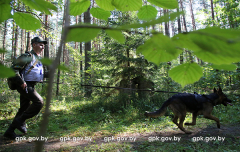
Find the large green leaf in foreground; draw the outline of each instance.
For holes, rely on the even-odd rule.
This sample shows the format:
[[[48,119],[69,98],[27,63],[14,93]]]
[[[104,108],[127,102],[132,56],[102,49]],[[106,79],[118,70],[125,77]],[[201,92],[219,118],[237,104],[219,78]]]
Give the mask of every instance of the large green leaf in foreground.
[[[231,71],[235,71],[237,69],[237,65],[235,64],[225,64],[221,65],[213,65],[211,66],[215,69],[224,70]]]
[[[238,30],[226,29],[221,29],[217,27],[213,27],[209,28],[203,29],[197,31],[189,32],[191,33],[184,35],[186,36],[199,48],[196,50],[193,49],[195,55],[204,61],[220,65],[223,64],[229,64],[240,61],[240,41],[239,43],[240,35],[240,31]],[[185,47],[187,47],[187,43],[185,43]],[[192,47],[191,43],[188,44]]]
[[[12,9],[10,5],[5,3],[0,3],[0,23],[10,18],[11,18],[12,14],[11,16],[11,9]]]
[[[169,76],[175,81],[182,85],[183,88],[185,85],[193,83],[197,81],[201,78],[203,74],[202,69],[198,64],[194,63],[186,63],[181,65],[180,65],[171,69],[169,72]]]
[[[128,25],[124,25],[117,27],[120,29],[125,29],[127,30],[131,28],[135,28],[148,27],[152,25],[159,24],[165,22],[171,21],[176,19],[176,18],[184,13],[185,12],[173,12],[173,13],[162,16],[160,18],[152,20],[147,22],[141,23],[132,24]]]
[[[15,14],[14,12],[13,18],[17,24],[18,24],[20,28],[28,30],[32,30],[34,31],[40,28],[41,28],[41,22],[30,14],[26,13],[16,12]]]
[[[50,2],[43,0],[22,0],[25,4],[31,8],[41,12],[44,12],[46,14],[51,14],[50,10],[52,10],[57,11],[57,7]]]
[[[98,8],[91,8],[90,13],[91,13],[93,17],[95,17],[99,19],[102,19],[107,21],[111,14],[109,11],[105,11],[104,9]]]
[[[172,60],[178,57],[178,56],[181,52],[176,48],[175,43],[173,43],[169,37],[165,36],[162,34],[157,34],[145,42],[146,43],[142,45],[137,48],[137,53],[142,53],[147,60],[152,62],[158,65],[162,62],[167,62]]]
[[[135,11],[139,10],[142,6],[142,0],[113,0],[112,3],[115,7],[121,11]]]
[[[106,30],[106,33],[111,37],[116,40],[120,43],[124,43],[125,42],[125,38],[121,31],[117,30]]]
[[[115,9],[116,8],[112,5],[112,1],[114,0],[96,0],[97,5],[103,9],[107,11],[111,11]]]
[[[169,9],[174,9],[178,7],[178,1],[176,0],[148,0],[149,2],[153,4],[162,8]]]
[[[157,9],[154,7],[150,5],[146,5],[142,7],[138,12],[138,14],[137,14],[139,19],[142,20],[150,20],[156,18],[157,14]]]
[[[2,65],[0,65],[0,78],[6,78],[10,77],[15,76],[15,72],[11,69]]]
[[[70,29],[70,31],[68,33],[66,40],[67,42],[71,41],[80,42],[87,42],[91,40],[96,37],[101,30],[100,28],[96,28],[92,27],[91,29],[91,25],[86,25],[89,27],[83,27]]]
[[[83,0],[79,2],[71,2],[69,7],[70,13],[69,11],[70,15],[71,15],[75,16],[80,15],[86,11],[87,11],[87,10],[89,7],[91,3],[89,0]]]

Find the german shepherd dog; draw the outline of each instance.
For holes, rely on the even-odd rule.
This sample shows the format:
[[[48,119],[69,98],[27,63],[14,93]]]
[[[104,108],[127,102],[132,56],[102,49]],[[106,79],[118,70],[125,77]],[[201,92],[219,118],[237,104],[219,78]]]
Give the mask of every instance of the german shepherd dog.
[[[217,91],[214,87],[214,93],[212,93],[208,95],[199,95],[196,93],[192,94],[188,93],[182,93],[176,94],[171,97],[166,101],[165,101],[160,109],[155,111],[156,112],[145,112],[145,116],[155,118],[164,115],[166,111],[168,106],[170,107],[174,114],[173,122],[177,125],[179,129],[180,129],[187,134],[190,134],[191,132],[184,129],[183,125],[184,119],[185,121],[186,113],[188,112],[192,113],[192,123],[185,123],[185,125],[195,125],[196,123],[196,118],[199,114],[204,116],[204,118],[210,119],[216,121],[218,129],[219,127],[220,129],[220,123],[218,118],[214,117],[211,113],[215,105],[223,104],[225,107],[228,104],[232,105],[231,103],[232,101],[223,93],[221,88],[220,87]],[[179,122],[178,124],[178,120],[179,118]]]

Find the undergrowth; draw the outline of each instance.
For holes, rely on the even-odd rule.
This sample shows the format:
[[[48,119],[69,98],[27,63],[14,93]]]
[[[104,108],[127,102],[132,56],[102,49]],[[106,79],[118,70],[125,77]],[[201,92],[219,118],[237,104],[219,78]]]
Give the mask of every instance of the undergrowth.
[[[75,137],[91,138],[92,144],[86,146],[62,147],[56,151],[147,151],[197,151],[209,151],[213,150],[218,151],[224,151],[230,148],[230,150],[235,151],[237,147],[236,144],[239,144],[239,139],[234,141],[230,138],[223,143],[212,142],[207,143],[203,142],[192,142],[188,138],[179,142],[159,142],[155,141],[151,142],[145,140],[136,142],[109,142],[110,137],[116,138],[125,135],[140,134],[144,134],[156,132],[166,132],[179,131],[176,125],[171,121],[173,114],[169,109],[165,116],[154,119],[149,119],[144,117],[144,111],[152,111],[160,108],[163,102],[167,99],[167,95],[157,95],[145,100],[129,99],[124,107],[122,103],[123,98],[116,97],[106,98],[101,97],[89,98],[89,99],[81,97],[75,98],[62,96],[52,100],[50,110],[51,108],[51,114],[49,118],[49,124],[46,137],[50,140],[56,140],[61,141],[65,140],[64,137],[68,137],[72,139]],[[236,125],[240,123],[239,107],[240,105],[238,97],[229,95],[229,98],[233,100],[234,106],[216,106],[212,114],[220,119],[221,124],[228,125]],[[5,103],[0,103],[0,126],[2,126],[0,131],[2,136],[16,113],[19,106],[19,101],[17,100]],[[25,137],[37,137],[43,112],[44,107],[36,117],[27,120],[28,133]],[[201,115],[197,119],[197,126],[185,126],[187,130],[194,130],[194,128],[204,129],[210,126],[216,127],[216,123],[211,120],[204,119]],[[191,116],[189,113],[184,121],[191,122]],[[102,139],[102,143],[95,143],[98,139]],[[15,131],[19,134],[21,132]]]

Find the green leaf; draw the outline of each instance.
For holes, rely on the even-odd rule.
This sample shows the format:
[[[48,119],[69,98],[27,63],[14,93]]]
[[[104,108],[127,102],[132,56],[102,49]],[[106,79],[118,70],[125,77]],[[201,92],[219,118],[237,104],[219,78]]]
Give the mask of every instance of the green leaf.
[[[14,12],[13,19],[15,20],[16,24],[18,24],[20,28],[28,30],[32,30],[34,31],[40,28],[41,28],[41,22],[30,14],[18,12],[16,12],[15,14]]]
[[[117,30],[106,30],[106,33],[111,37],[116,40],[120,43],[124,43],[125,42],[125,38],[121,31]]]
[[[80,42],[87,42],[91,40],[96,37],[101,30],[102,29],[91,27],[93,25],[86,25],[87,27],[74,28],[69,31],[67,37],[67,42],[71,41]]]
[[[15,76],[15,72],[10,68],[6,67],[2,65],[0,65],[0,78],[6,78]]]
[[[203,74],[202,69],[198,64],[194,63],[186,63],[181,65],[180,65],[171,69],[169,72],[169,76],[175,81],[182,85],[182,87],[183,87],[188,84],[191,84],[197,81],[201,78]]]
[[[137,53],[142,53],[147,60],[152,62],[158,65],[162,62],[167,62],[172,60],[178,57],[178,55],[182,52],[177,49],[176,48],[175,43],[173,43],[169,37],[165,36],[162,34],[156,34],[150,39],[145,42],[146,43],[142,45],[137,48]]]
[[[0,6],[2,4],[9,4],[13,1],[11,0],[1,0],[0,2]]]
[[[224,64],[222,65],[213,65],[211,66],[215,69],[221,70],[234,71],[237,69],[237,65],[233,64]]]
[[[75,16],[80,15],[85,12],[87,11],[87,10],[90,6],[91,2],[88,0],[83,0],[79,2],[71,2],[70,5],[69,10],[70,8],[70,15],[71,15]]]
[[[43,58],[39,60],[43,63],[41,64],[43,64],[48,66],[52,64],[53,62],[54,61],[48,58]]]
[[[176,35],[171,38],[172,40],[173,41],[174,41],[177,46],[178,47],[182,49],[192,50],[197,51],[201,50],[195,43],[191,41],[192,40],[188,38],[190,37],[186,34],[183,34],[181,33]]]
[[[233,57],[229,56],[227,55],[229,54],[221,53],[215,53],[207,52],[203,50],[204,51],[194,52],[194,53],[197,57],[206,62],[207,62],[220,65],[223,64],[229,64],[240,61],[239,56],[234,56],[236,57],[232,56]]]
[[[131,28],[135,28],[148,27],[152,25],[159,24],[165,22],[171,21],[176,19],[176,18],[182,14],[184,13],[182,12],[173,12],[175,13],[168,14],[161,17],[157,19],[150,21],[140,24],[141,23],[126,25],[120,26],[117,28],[122,29],[126,29],[126,30]]]
[[[103,9],[107,11],[111,11],[115,9],[115,8],[112,4],[112,0],[96,0],[97,5]]]
[[[191,41],[199,47],[199,50],[195,51],[196,50],[193,50],[195,55],[199,58],[206,62],[208,62],[220,65],[223,64],[229,64],[240,61],[240,42],[232,43],[232,42],[240,37],[240,31],[235,30],[219,29],[221,28],[211,27],[213,28],[208,28],[191,32],[188,34]]]
[[[58,69],[65,71],[69,71],[69,69],[64,65],[60,65],[59,64]]]
[[[22,0],[25,4],[31,8],[41,12],[43,12],[49,15],[50,14],[51,14],[50,10],[52,10],[57,11],[57,7],[51,3],[47,1],[43,0]]]
[[[1,49],[0,47],[0,54],[2,53],[6,53],[8,52],[4,49]]]
[[[157,14],[157,9],[155,7],[148,5],[146,5],[142,7],[138,12],[138,14],[137,14],[139,19],[144,20],[150,20],[156,18]]]
[[[100,8],[93,8],[95,7],[91,8],[90,13],[91,13],[93,17],[95,17],[99,19],[102,19],[108,21],[109,16],[110,18],[111,13],[108,11],[106,11]]]
[[[173,9],[178,8],[178,1],[176,0],[149,0],[147,1],[155,5],[165,9]]]
[[[0,23],[1,23],[6,20],[12,17],[11,12],[11,6],[9,4],[3,3],[4,4],[0,4]]]
[[[121,11],[135,11],[139,10],[142,6],[142,0],[113,0],[112,3],[115,7]]]

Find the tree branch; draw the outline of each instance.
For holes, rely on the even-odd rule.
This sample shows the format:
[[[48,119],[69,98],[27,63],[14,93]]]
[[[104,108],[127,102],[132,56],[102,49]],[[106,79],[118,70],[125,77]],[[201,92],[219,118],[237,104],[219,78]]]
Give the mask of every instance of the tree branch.
[[[35,16],[39,19],[42,24],[42,26],[43,24],[45,29],[49,28],[53,30],[54,30],[54,29],[46,25],[45,24],[40,17],[36,14],[32,12],[27,11],[23,11],[16,9],[14,9],[15,11],[25,13],[31,14]]]

